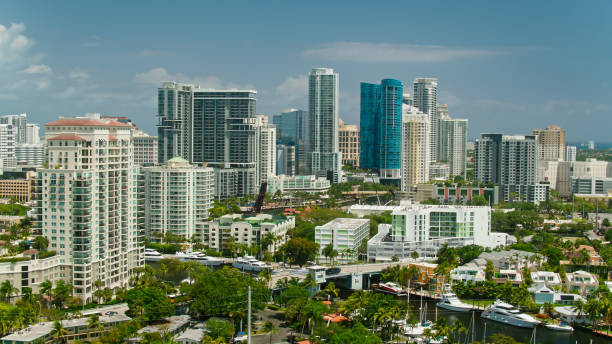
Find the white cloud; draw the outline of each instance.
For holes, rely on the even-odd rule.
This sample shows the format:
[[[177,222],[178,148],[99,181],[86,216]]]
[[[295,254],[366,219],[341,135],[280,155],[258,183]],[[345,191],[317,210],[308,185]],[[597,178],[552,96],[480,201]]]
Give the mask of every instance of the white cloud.
[[[300,99],[306,99],[307,95],[308,83],[308,78],[304,75],[299,75],[295,77],[289,77],[276,88],[276,95],[282,98],[287,101],[294,101]]]
[[[40,80],[36,82],[36,85],[37,89],[45,89],[49,87],[50,83],[48,80]]]
[[[28,74],[47,74],[52,72],[51,68],[47,65],[43,64],[39,64],[37,65],[31,65],[24,70],[23,69],[23,73]]]
[[[189,77],[181,73],[173,74],[168,73],[163,67],[157,67],[146,72],[137,74],[134,78],[134,82],[147,85],[160,86],[162,82],[171,81],[194,84],[199,85],[203,88],[218,89],[254,89],[253,85],[243,85],[243,86],[229,82],[225,82],[216,76],[196,77],[195,78]]]
[[[78,81],[82,81],[88,79],[90,76],[87,72],[80,70],[77,69],[72,71],[68,75],[70,79]]]
[[[32,44],[31,40],[22,34],[26,28],[23,23],[12,23],[8,28],[0,24],[0,65],[15,61],[20,59],[24,56],[28,49]]]
[[[472,48],[464,48],[430,45],[400,44],[363,42],[332,42],[320,46],[316,48],[306,50],[302,52],[302,56],[309,57],[357,62],[376,63],[383,63],[387,62],[396,63],[419,62],[442,62],[462,58],[484,57],[488,56],[505,54],[505,52],[501,50],[478,49]]]

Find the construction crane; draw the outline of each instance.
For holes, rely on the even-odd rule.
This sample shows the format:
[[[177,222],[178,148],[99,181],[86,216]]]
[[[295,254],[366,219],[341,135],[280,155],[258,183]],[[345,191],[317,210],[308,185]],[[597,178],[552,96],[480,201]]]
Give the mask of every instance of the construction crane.
[[[257,214],[261,212],[262,207],[267,189],[267,182],[263,181],[260,187],[260,189],[256,201],[253,207],[253,212]]]

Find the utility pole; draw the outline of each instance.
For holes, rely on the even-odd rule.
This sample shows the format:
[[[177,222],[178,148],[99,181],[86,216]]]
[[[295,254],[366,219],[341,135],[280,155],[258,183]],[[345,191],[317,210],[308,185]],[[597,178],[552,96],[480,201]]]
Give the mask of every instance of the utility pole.
[[[248,286],[248,317],[247,322],[248,326],[247,335],[247,343],[249,344],[253,343],[251,341],[251,286]]]

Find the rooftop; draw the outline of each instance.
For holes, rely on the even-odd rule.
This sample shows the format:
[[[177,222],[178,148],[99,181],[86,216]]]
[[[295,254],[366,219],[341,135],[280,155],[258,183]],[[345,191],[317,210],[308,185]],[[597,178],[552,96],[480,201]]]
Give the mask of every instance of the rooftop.
[[[47,140],[56,140],[75,141],[85,141],[87,140],[73,133],[64,133],[66,134],[61,134],[50,138]]]
[[[327,229],[346,228],[356,228],[361,226],[364,224],[369,224],[369,219],[344,218],[337,218],[321,226],[316,227]]]
[[[176,341],[186,340],[192,340],[198,342],[198,343],[202,341],[205,335],[203,329],[197,329],[189,328],[184,331],[184,332],[177,336],[175,338]]]
[[[93,118],[79,117],[75,118],[61,118],[55,121],[45,124],[46,127],[52,126],[92,126],[115,127],[124,127],[131,128],[131,125],[119,122],[113,120],[109,120],[105,121]]]

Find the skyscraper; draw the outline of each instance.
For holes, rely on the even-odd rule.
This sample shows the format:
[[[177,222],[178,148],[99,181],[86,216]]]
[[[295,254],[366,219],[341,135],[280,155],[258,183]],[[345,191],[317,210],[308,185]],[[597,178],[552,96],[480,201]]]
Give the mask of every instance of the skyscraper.
[[[429,161],[433,162],[437,161],[438,128],[439,124],[439,121],[437,109],[437,92],[438,82],[436,78],[416,78],[413,87],[413,105],[426,115],[427,113],[430,124],[430,153],[431,155]]]
[[[565,161],[574,162],[576,161],[577,155],[577,147],[575,146],[568,145],[567,147],[566,145]]]
[[[456,176],[464,176],[466,168],[466,157],[467,151],[466,147],[467,143],[467,135],[468,119],[452,119],[448,116],[440,117],[439,128],[438,157],[438,161],[445,161],[448,163],[450,170],[450,174]]]
[[[64,257],[64,273],[71,277],[75,296],[79,296],[86,302],[91,302],[95,290],[94,281],[101,280],[103,288],[127,287],[134,268],[144,265],[142,238],[137,222],[137,191],[138,169],[133,163],[132,127],[127,124],[93,117],[61,118],[45,125],[45,136],[48,143],[48,156],[49,168],[38,168],[36,191],[37,199],[35,225],[49,241],[49,249]]]
[[[40,128],[38,124],[31,123],[27,123],[26,126],[26,143],[31,144],[39,144],[40,142]]]
[[[342,155],[342,165],[345,166],[346,165],[354,167],[360,167],[360,132],[359,128],[355,125],[344,124],[344,123],[340,118],[339,123],[339,150]]]
[[[268,117],[264,115],[256,115],[256,125],[257,129],[256,142],[256,146],[258,149],[258,171],[260,183],[268,180],[268,177],[276,175],[276,128],[268,123]]]
[[[361,83],[360,138],[361,151],[360,156],[360,167],[378,170],[381,180],[399,185],[401,176],[401,153],[403,86],[400,81],[392,79],[385,79],[379,84]]]
[[[26,143],[27,129],[27,116],[24,112],[23,114],[5,115],[0,117],[0,124],[8,124],[13,126],[15,133],[14,132],[15,140],[15,144],[21,144]]]
[[[542,200],[536,197],[540,193],[536,190],[537,158],[538,154],[537,135],[517,135],[513,136],[498,134],[482,134],[481,139],[476,140],[474,155],[474,173],[475,179],[485,183],[493,183],[499,185],[505,200],[510,200],[521,195],[525,196],[527,200],[535,202]]]
[[[310,167],[306,164],[308,152],[309,131],[308,129],[309,121],[308,112],[303,110],[291,109],[287,109],[281,113],[273,116],[273,122],[277,131],[277,144],[288,146],[290,145],[295,147],[295,160],[294,173],[303,175],[308,173]]]
[[[335,183],[340,181],[341,177],[341,153],[339,153],[338,140],[338,97],[339,93],[338,74],[334,72],[332,68],[314,68],[309,75],[309,149],[308,160],[311,174],[324,177]]]
[[[16,141],[15,134],[16,136],[16,131],[15,127],[11,124],[0,124],[0,168],[11,168],[16,166],[16,157],[15,155]]]
[[[429,141],[430,137],[429,133],[430,127],[429,118],[418,109],[409,105],[403,105],[402,124],[402,152],[401,191],[408,192],[413,185],[429,181],[429,166],[430,146]]]
[[[242,196],[255,193],[259,186],[258,163],[259,152],[256,143],[257,128],[255,114],[256,90],[214,90],[202,89],[198,86],[165,81],[158,91],[158,144],[159,164],[179,155],[191,163],[199,164],[205,162],[212,168],[232,169],[236,174],[237,183],[235,196]]]
[[[538,128],[533,130],[533,135],[537,135],[538,139],[538,160],[545,161],[565,161],[565,131],[558,126],[550,126],[543,130]]]

